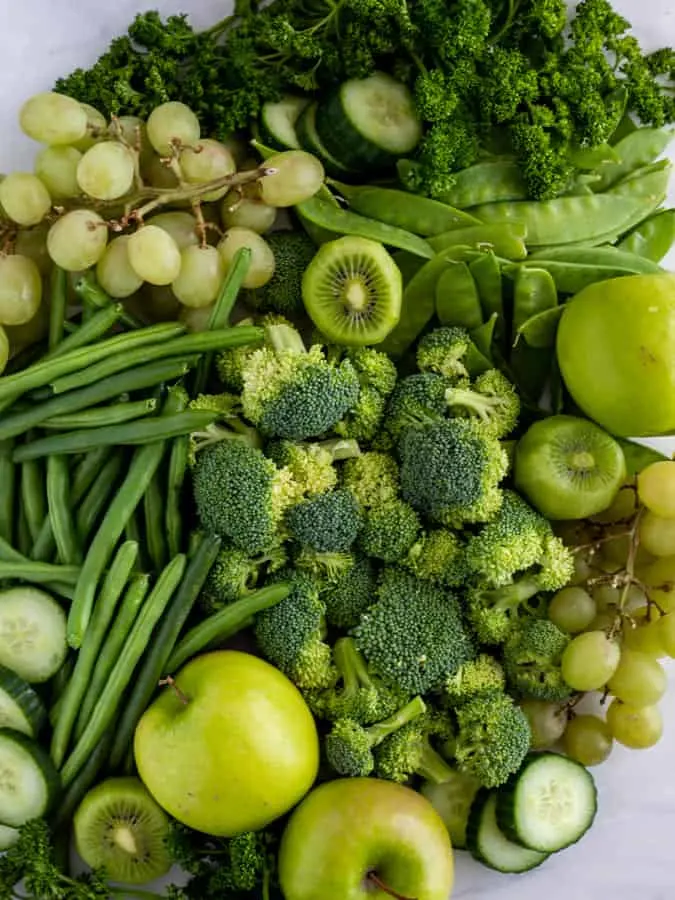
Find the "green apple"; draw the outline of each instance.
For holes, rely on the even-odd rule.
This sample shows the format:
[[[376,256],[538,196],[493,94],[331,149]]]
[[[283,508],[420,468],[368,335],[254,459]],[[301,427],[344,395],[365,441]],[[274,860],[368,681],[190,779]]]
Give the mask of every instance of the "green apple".
[[[348,778],[325,783],[310,793],[292,814],[282,838],[279,856],[279,876],[284,897],[288,900],[383,900],[389,897],[423,900],[448,900],[454,883],[453,853],[447,831],[440,816],[425,798],[407,787],[373,778]]]
[[[158,803],[177,820],[198,831],[219,836],[231,836],[244,831],[260,829],[290,810],[312,788],[319,766],[319,743],[315,722],[299,691],[281,672],[263,660],[249,654],[229,650],[205,654],[189,662],[142,716],[135,733],[134,750],[139,775]]]

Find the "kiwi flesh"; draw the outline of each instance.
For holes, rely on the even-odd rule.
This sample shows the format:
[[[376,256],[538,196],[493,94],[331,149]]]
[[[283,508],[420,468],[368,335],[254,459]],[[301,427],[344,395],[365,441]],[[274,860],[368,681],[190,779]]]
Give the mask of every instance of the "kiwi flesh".
[[[365,346],[381,343],[398,323],[401,313],[403,289],[401,272],[391,256],[382,245],[372,240],[355,236],[347,236],[324,244],[318,251],[304,273],[302,287],[303,300],[308,314],[320,332],[331,342],[346,346]]]
[[[93,868],[103,867],[111,880],[129,884],[142,884],[168,873],[172,863],[165,844],[169,831],[169,819],[141,782],[136,777],[119,777],[109,779],[96,786],[85,797],[74,816],[74,829],[77,850],[84,861]]]

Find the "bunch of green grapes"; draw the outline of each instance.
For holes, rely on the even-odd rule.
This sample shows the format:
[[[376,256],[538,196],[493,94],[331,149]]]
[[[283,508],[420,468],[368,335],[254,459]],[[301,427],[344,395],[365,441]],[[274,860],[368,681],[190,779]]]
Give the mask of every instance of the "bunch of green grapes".
[[[99,285],[114,299],[143,298],[166,289],[170,306],[197,309],[212,306],[234,256],[241,247],[250,247],[252,256],[243,287],[263,287],[275,272],[274,254],[262,235],[274,226],[278,210],[314,196],[324,180],[323,165],[313,156],[300,150],[277,153],[260,169],[237,141],[222,142],[202,137],[197,116],[183,103],[167,102],[154,109],[145,122],[135,117],[114,118],[109,124],[99,111],[53,91],[32,96],[20,110],[20,125],[25,134],[43,145],[36,158],[33,172],[13,172],[0,181],[0,372],[5,367],[11,348],[6,329],[22,328],[37,319],[50,266],[55,265],[72,274],[94,268]]]

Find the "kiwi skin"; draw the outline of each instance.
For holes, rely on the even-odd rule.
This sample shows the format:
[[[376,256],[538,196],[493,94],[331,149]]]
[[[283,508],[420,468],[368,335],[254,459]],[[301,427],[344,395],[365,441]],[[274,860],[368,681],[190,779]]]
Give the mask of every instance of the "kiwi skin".
[[[572,416],[560,415],[550,417],[533,424],[519,441],[515,453],[515,485],[541,514],[552,520],[573,520],[586,518],[606,510],[611,504],[626,478],[626,462],[621,447],[615,439],[593,422]]]
[[[74,816],[74,830],[77,850],[84,861],[93,868],[104,868],[110,880],[129,884],[143,884],[167,873],[173,864],[165,846],[169,830],[169,818],[136,777],[119,777],[109,779],[96,786],[86,795]]]

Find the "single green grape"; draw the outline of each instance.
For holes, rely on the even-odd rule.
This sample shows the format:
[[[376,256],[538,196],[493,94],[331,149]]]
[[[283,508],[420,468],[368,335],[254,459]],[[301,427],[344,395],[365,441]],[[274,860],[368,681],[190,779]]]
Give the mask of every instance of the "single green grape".
[[[543,750],[551,747],[560,739],[565,731],[568,717],[563,707],[556,703],[537,700],[525,700],[520,703],[521,708],[527,717],[531,731],[531,749],[536,750]]]
[[[588,591],[579,586],[568,586],[555,594],[550,603],[548,611],[549,619],[560,629],[569,633],[578,633],[584,631],[593,621],[597,613],[596,603]]]
[[[658,661],[652,657],[623,646],[621,653],[621,657],[618,667],[607,684],[609,691],[618,699],[631,706],[638,708],[655,705],[663,696],[667,686],[667,679],[665,671]]]
[[[582,692],[599,690],[605,686],[615,672],[619,664],[621,653],[618,643],[610,638],[602,631],[589,631],[573,638],[563,652],[561,667],[563,678],[573,690]]]
[[[638,708],[622,703],[617,697],[610,705],[607,711],[607,723],[611,733],[616,741],[632,749],[647,749],[658,743],[663,733],[663,722],[661,712],[657,706],[647,706]]]
[[[585,766],[593,766],[601,764],[609,757],[613,746],[613,738],[608,724],[599,717],[588,714],[574,716],[569,722],[563,737],[563,745],[566,754]]]
[[[639,497],[642,503],[653,513],[664,518],[675,518],[675,462],[670,460],[662,460],[647,466],[638,476],[637,484]]]

